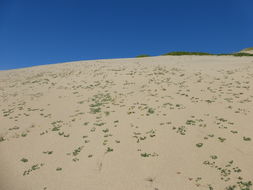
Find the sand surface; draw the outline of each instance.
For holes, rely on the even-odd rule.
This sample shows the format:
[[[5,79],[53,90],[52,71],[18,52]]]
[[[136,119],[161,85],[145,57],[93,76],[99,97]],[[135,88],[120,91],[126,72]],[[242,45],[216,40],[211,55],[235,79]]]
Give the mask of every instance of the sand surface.
[[[246,53],[253,54],[253,50],[243,50],[239,52],[243,53]]]
[[[0,190],[226,190],[252,190],[253,177],[253,57],[215,56],[157,56],[159,57],[123,59],[84,61],[42,66],[0,72]]]

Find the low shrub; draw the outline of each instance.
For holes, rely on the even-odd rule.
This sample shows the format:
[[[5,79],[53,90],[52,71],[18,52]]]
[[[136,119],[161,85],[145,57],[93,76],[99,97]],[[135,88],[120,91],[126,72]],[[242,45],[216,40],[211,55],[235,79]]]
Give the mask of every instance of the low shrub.
[[[142,54],[137,56],[136,57],[136,58],[149,57],[151,56],[147,54]]]

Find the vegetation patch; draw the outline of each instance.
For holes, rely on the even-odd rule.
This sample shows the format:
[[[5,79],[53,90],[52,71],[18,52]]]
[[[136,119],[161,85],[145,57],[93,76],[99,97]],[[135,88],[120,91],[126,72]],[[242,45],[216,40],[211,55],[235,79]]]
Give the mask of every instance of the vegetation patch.
[[[175,56],[190,55],[213,55],[208,53],[202,52],[194,52],[180,51],[173,51],[175,52],[171,52],[163,54],[164,55],[171,55]]]
[[[155,153],[150,154],[152,153],[148,153],[144,152],[146,153],[141,153],[141,157],[157,157],[158,155],[158,154],[154,152]]]
[[[203,146],[203,143],[197,143],[196,146],[197,147],[199,148]]]
[[[243,140],[246,141],[251,141],[251,138],[249,137],[245,137],[244,135]]]
[[[29,169],[23,172],[23,176],[29,175],[30,173],[41,168],[41,167],[45,165],[42,163],[40,164],[36,164],[34,165]]]
[[[23,157],[20,161],[24,162],[24,163],[28,162],[28,159],[24,158]]]
[[[163,54],[164,55],[179,56],[187,55],[191,55],[204,56],[208,55],[212,56],[210,55],[223,56],[228,56],[228,55],[240,57],[245,56],[253,56],[253,54],[240,52],[239,53],[225,54],[214,54],[203,52],[195,52],[179,51],[173,51],[175,52],[171,52]]]
[[[151,56],[147,54],[142,54],[137,56],[136,57],[136,58],[149,57]]]

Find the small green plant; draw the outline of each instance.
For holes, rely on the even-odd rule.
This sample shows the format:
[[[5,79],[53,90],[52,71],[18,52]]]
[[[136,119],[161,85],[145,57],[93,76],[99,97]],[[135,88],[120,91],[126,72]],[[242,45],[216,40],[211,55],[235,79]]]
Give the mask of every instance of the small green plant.
[[[251,190],[252,184],[252,182],[250,181],[242,182],[244,181],[240,181],[238,182],[240,189],[241,190]]]
[[[214,190],[214,189],[209,183],[208,186],[209,190]]]
[[[28,159],[24,158],[22,158],[21,161],[25,163],[28,162]]]
[[[64,135],[64,132],[59,132],[57,133],[61,136]]]
[[[246,141],[251,141],[251,138],[249,137],[245,137],[244,135],[243,140]]]
[[[155,178],[149,177],[144,180],[151,182],[152,184],[155,180]]]
[[[80,153],[84,146],[81,146],[79,147],[72,152],[73,156],[76,156]]]
[[[213,159],[217,159],[218,157],[215,155],[214,155],[209,156]]]
[[[152,108],[149,108],[148,111],[149,114],[152,114],[156,111]]]
[[[178,128],[177,133],[181,133],[179,134],[184,135],[186,134],[186,127],[185,126],[181,126],[179,127]]]
[[[90,130],[90,132],[95,132],[96,130],[95,126],[94,128],[93,126]]]
[[[101,112],[101,108],[99,107],[95,108],[90,108],[91,113],[94,114]]]
[[[186,123],[188,125],[195,125],[196,122],[193,120],[187,120]]]
[[[89,123],[90,122],[85,122],[84,124],[86,127]]]
[[[98,126],[102,126],[106,124],[105,122],[101,122],[99,123],[94,123],[94,125]]]
[[[149,154],[145,152],[146,153],[141,153],[142,158],[143,157],[148,157],[152,155],[150,154]]]
[[[85,102],[83,101],[80,101],[76,103],[80,104],[83,104]]]
[[[21,135],[22,137],[26,137],[27,135],[27,133],[22,133]]]
[[[52,128],[52,131],[59,131],[60,129],[59,125],[57,128],[56,126]]]
[[[29,169],[25,171],[24,170],[23,176],[31,174],[30,173],[30,172],[40,169],[43,165],[44,167],[44,163],[40,163],[42,164],[36,164],[34,165]]]
[[[227,138],[218,137],[218,139],[220,142],[224,142],[226,139]]]
[[[53,151],[45,151],[42,153],[50,155],[51,153],[52,155]]]
[[[151,131],[146,132],[147,135],[148,133],[151,138],[152,138],[156,136],[155,134],[155,130],[153,129],[149,130]]]
[[[4,141],[5,140],[4,137],[0,136],[0,142]]]
[[[236,185],[231,185],[233,186],[229,185],[231,186],[226,187],[226,190],[235,190],[236,189]]]
[[[63,169],[61,167],[57,167],[56,170],[57,171],[61,171]]]
[[[76,162],[80,160],[78,158],[74,158],[73,157],[72,161]]]
[[[104,112],[106,116],[109,116],[110,114],[110,112],[108,111],[106,111]]]
[[[203,143],[198,143],[195,145],[199,148],[203,146]]]
[[[154,152],[155,153],[149,154],[151,153],[147,153],[145,152],[146,153],[141,153],[141,156],[144,157],[151,157],[149,156],[154,157],[160,156],[158,154]]]
[[[109,147],[108,147],[106,151],[106,153],[114,151],[113,150],[113,149]]]

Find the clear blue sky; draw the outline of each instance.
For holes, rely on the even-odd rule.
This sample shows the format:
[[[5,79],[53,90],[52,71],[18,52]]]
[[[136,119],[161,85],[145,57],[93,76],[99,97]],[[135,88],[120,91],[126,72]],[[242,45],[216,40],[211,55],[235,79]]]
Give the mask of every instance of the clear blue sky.
[[[85,60],[107,58],[122,58],[133,57],[140,54],[158,55],[172,51],[201,51],[213,53],[227,53],[237,51],[244,48],[253,46],[253,0],[151,0],[55,0],[0,0],[0,70],[12,69],[37,65],[65,62],[77,60]]]

